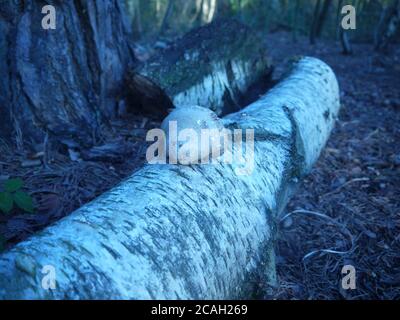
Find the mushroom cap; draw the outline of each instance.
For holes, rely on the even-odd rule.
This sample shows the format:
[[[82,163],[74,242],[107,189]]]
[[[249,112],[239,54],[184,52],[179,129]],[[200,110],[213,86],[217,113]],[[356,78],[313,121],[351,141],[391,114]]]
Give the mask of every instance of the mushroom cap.
[[[162,122],[161,129],[166,133],[166,142],[167,152],[169,159],[177,163],[184,164],[195,164],[200,162],[204,163],[211,159],[212,153],[212,148],[219,148],[220,151],[218,155],[222,155],[224,151],[222,148],[224,127],[221,121],[215,113],[209,109],[199,106],[194,105],[175,108]],[[177,133],[176,137],[170,136],[174,134],[170,129],[176,126]]]

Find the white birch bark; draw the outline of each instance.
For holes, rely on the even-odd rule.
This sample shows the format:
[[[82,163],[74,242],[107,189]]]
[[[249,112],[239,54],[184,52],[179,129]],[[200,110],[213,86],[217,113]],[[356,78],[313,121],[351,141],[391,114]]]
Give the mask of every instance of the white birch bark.
[[[250,298],[253,279],[274,279],[273,246],[275,217],[285,205],[292,188],[309,170],[318,157],[332,129],[340,106],[337,80],[331,69],[321,61],[313,58],[304,58],[297,62],[286,79],[257,101],[241,111],[223,118],[224,123],[231,128],[255,128],[254,169],[252,175],[237,175],[232,164],[217,164],[182,166],[178,165],[147,165],[111,190],[40,233],[21,243],[0,256],[0,298],[9,299],[212,299]],[[45,290],[42,286],[43,277],[42,268],[47,265],[54,266],[56,273],[56,290]]]

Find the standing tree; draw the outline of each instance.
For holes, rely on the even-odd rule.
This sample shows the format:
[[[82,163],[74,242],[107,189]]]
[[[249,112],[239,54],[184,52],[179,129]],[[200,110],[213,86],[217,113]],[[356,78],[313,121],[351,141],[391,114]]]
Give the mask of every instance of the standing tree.
[[[298,19],[300,7],[300,0],[296,0],[295,2],[292,19],[292,38],[295,43],[297,40],[297,35],[298,29],[297,31],[298,25]]]
[[[318,0],[315,6],[313,20],[310,32],[310,44],[314,44],[316,39],[321,35],[324,24],[328,14],[329,8],[331,4],[331,0],[322,0],[322,9],[321,6],[321,0]]]
[[[160,29],[160,35],[164,35],[168,28],[168,24],[173,11],[174,5],[174,0],[168,0],[168,3],[166,11],[164,16],[162,22]]]
[[[0,86],[1,136],[9,139],[16,138],[19,145],[34,145],[42,142],[47,134],[68,145],[91,145],[99,139],[102,126],[107,126],[109,120],[115,116],[117,103],[116,98],[121,87],[126,69],[135,60],[130,41],[130,28],[125,16],[124,2],[116,0],[82,0],[66,1],[56,0],[50,1],[56,13],[55,29],[43,29],[41,20],[47,17],[42,12],[44,2],[27,0],[25,1],[1,1],[0,10],[0,69],[3,77]]]
[[[318,20],[316,26],[315,34],[316,38],[320,37],[326,20],[328,15],[329,9],[332,2],[331,0],[325,0],[322,7],[320,14],[319,13]]]
[[[315,43],[316,36],[315,31],[316,33],[316,26],[318,22],[318,17],[320,12],[321,0],[317,0],[316,5],[315,3],[313,18],[310,30],[310,43],[313,44]]]
[[[348,36],[348,32],[346,31],[342,25],[341,16],[342,10],[343,0],[339,0],[337,11],[336,24],[337,22],[337,34],[340,40],[340,42],[342,49],[342,53],[345,55],[350,55],[353,53],[351,43]]]
[[[133,34],[136,38],[140,38],[143,32],[143,28],[142,23],[140,0],[134,0],[132,1],[128,1],[128,7],[131,17],[132,15],[133,27]]]
[[[388,6],[382,11],[381,18],[378,25],[375,33],[375,37],[374,42],[375,50],[380,51],[388,50],[387,49],[390,42],[396,34],[399,28],[400,22],[400,0],[395,0],[392,4]]]
[[[197,0],[196,3],[196,13],[194,21],[195,25],[196,26],[200,26],[202,23],[203,12],[204,0]]]

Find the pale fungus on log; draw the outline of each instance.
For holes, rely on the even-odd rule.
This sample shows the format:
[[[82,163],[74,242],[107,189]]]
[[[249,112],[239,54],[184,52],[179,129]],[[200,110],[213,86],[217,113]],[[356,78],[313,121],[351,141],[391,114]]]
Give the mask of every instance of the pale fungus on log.
[[[253,289],[254,279],[274,280],[274,225],[294,187],[317,159],[329,136],[339,110],[339,93],[337,80],[331,69],[318,59],[306,57],[295,63],[287,77],[258,100],[242,110],[221,119],[227,129],[254,129],[254,167],[251,173],[238,175],[234,163],[218,162],[198,165],[148,164],[114,188],[43,231],[20,243],[0,256],[0,298],[7,299],[214,299],[249,298]],[[56,276],[56,289],[45,290],[42,285],[44,275],[42,271],[45,266],[53,266]]]

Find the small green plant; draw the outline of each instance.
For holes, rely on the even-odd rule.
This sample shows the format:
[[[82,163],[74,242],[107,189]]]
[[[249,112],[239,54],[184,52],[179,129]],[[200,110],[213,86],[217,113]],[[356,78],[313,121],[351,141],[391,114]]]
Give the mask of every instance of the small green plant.
[[[19,179],[9,179],[4,182],[3,190],[0,194],[0,211],[7,214],[11,212],[14,208],[14,204],[21,209],[27,212],[32,213],[34,210],[32,198],[26,193],[21,190],[23,186],[23,180]]]

